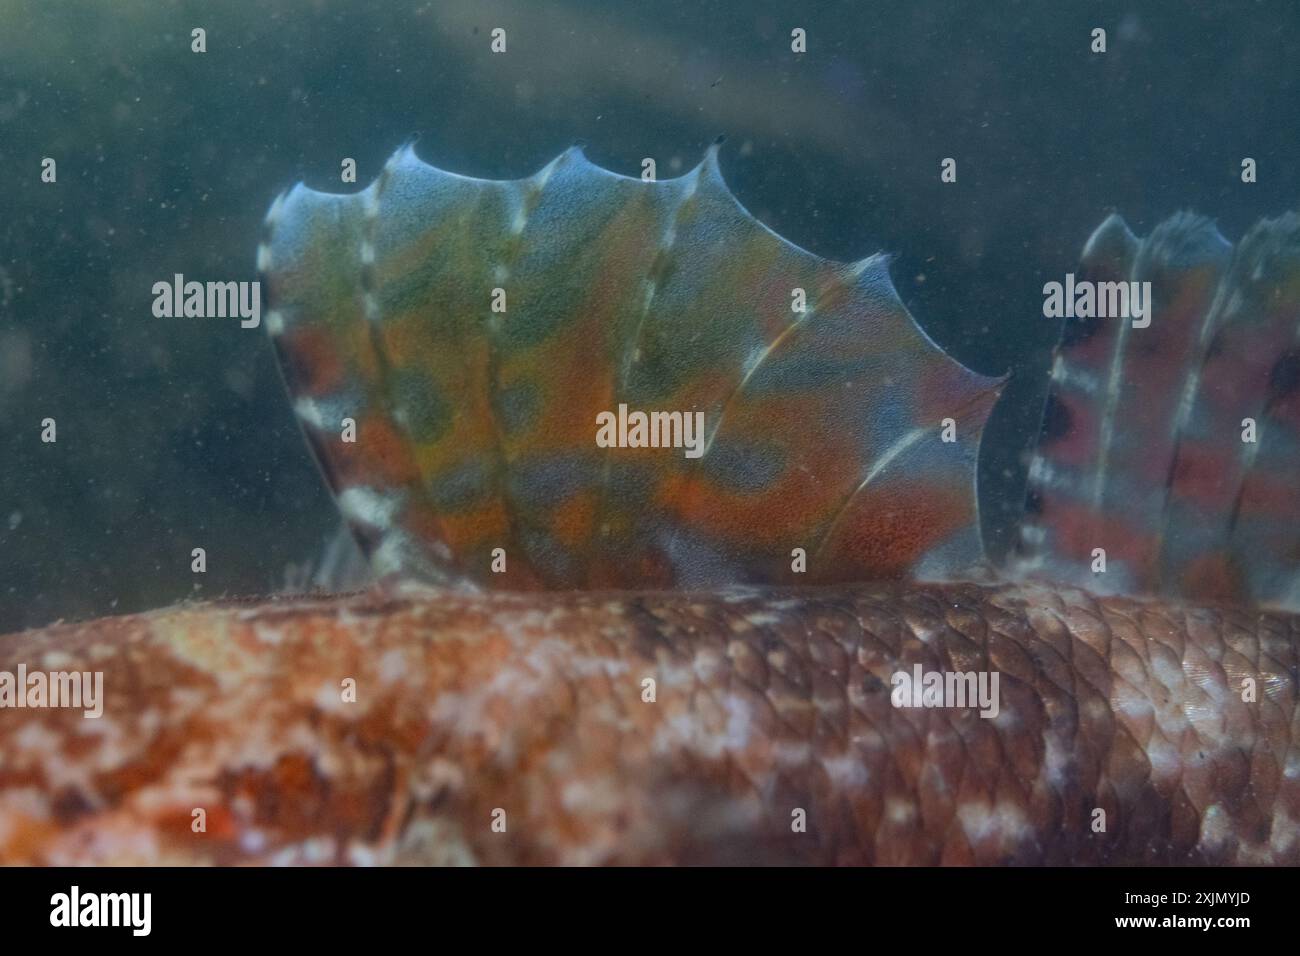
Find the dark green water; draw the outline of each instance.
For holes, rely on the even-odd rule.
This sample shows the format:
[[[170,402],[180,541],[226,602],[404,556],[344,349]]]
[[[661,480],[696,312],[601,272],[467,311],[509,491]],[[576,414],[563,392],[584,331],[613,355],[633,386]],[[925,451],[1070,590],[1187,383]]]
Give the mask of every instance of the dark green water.
[[[1041,284],[1070,268],[1090,231],[1110,210],[1121,210],[1138,233],[1182,207],[1211,215],[1233,239],[1258,217],[1295,208],[1300,191],[1300,8],[1292,3],[967,3],[499,3],[221,2],[0,2],[0,630],[158,606],[190,596],[263,593],[282,585],[287,565],[314,557],[338,521],[289,409],[265,335],[228,319],[155,319],[150,288],[158,279],[251,280],[261,219],[275,194],[297,181],[337,190],[340,159],[356,158],[359,187],[412,135],[426,161],[473,176],[528,175],[577,139],[595,162],[632,175],[653,155],[663,175],[694,165],[708,142],[725,133],[722,169],[742,203],[778,232],[821,255],[851,260],[881,249],[895,253],[894,282],[920,323],[960,360],[983,373],[1014,373],[991,424],[982,474],[987,540],[996,554],[1017,514],[1024,474],[1019,454],[1033,438],[1056,328],[1042,317]],[[939,161],[958,157],[958,184],[940,184]],[[1241,157],[1258,160],[1258,183],[1240,183]],[[508,54],[490,54],[489,32],[507,29]],[[807,30],[808,53],[791,55],[791,28]],[[191,573],[190,550],[207,549],[207,574]],[[1090,52],[1092,28],[1107,29],[1107,53]],[[43,419],[57,421],[57,443],[41,442]],[[56,159],[57,181],[42,182],[43,158]],[[191,52],[194,28],[206,30],[206,53]]]

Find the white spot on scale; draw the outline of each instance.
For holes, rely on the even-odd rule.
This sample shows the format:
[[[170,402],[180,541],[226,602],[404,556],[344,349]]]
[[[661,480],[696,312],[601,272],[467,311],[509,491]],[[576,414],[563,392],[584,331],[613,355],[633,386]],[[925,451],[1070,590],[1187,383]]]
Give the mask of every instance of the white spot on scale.
[[[1220,804],[1214,804],[1207,808],[1202,817],[1199,838],[1200,845],[1207,848],[1218,848],[1233,838],[1234,827],[1230,816]]]
[[[923,621],[916,621],[914,622],[909,622],[909,628],[916,638],[925,644],[929,644],[944,633],[942,626],[937,626],[929,622]]]
[[[270,271],[272,263],[272,257],[269,247],[264,243],[258,245],[256,263],[258,271],[265,273]]]
[[[959,805],[957,816],[968,840],[973,844],[989,839],[1020,842],[1032,836],[1032,829],[1028,824],[1023,811],[1017,806],[1007,803],[992,806],[982,801],[972,801]]]
[[[272,309],[267,314],[265,318],[265,324],[268,334],[274,337],[282,335],[285,329],[285,324],[283,315],[278,309]]]
[[[1152,777],[1156,779],[1166,779],[1174,777],[1181,773],[1182,764],[1179,754],[1178,748],[1156,733],[1146,745],[1145,751],[1151,766]]]
[[[872,730],[867,732],[853,736],[850,741],[860,749],[879,750],[885,748],[885,741],[883,736],[878,731]]]
[[[1045,744],[1043,767],[1048,783],[1056,787],[1063,787],[1066,782],[1066,771],[1071,767],[1071,760],[1069,751],[1061,745],[1060,740],[1054,735],[1048,735]]]
[[[1165,654],[1152,654],[1149,666],[1152,673],[1164,687],[1174,689],[1181,689],[1185,682],[1185,676],[1181,662],[1176,660]],[[1186,719],[1180,719],[1181,726],[1175,728],[1180,732],[1186,729],[1187,723]]]
[[[367,239],[362,241],[360,248],[360,258],[363,265],[373,265],[375,261],[375,251],[373,243]]]
[[[310,865],[322,865],[332,862],[335,856],[335,838],[324,836],[308,838],[301,846],[301,856],[303,861]]]
[[[408,672],[409,668],[405,654],[399,649],[394,648],[384,653],[378,663],[378,671],[381,682],[385,684],[392,684],[397,682]]]
[[[341,682],[325,680],[318,687],[312,698],[316,708],[329,713],[340,714],[349,713],[348,708],[356,706],[343,700],[343,688]],[[365,700],[364,696],[359,696],[359,700]]]
[[[1269,839],[1269,847],[1275,855],[1287,854],[1300,838],[1300,828],[1284,807],[1280,807],[1274,811]]]
[[[505,283],[509,278],[509,271],[506,266],[499,264],[494,267],[494,281],[499,285]]]
[[[857,756],[847,754],[831,758],[827,758],[822,761],[823,767],[830,781],[838,787],[847,790],[856,790],[866,785],[869,777],[867,769]]]
[[[259,624],[254,627],[253,632],[259,642],[274,646],[281,644],[284,638],[284,633],[281,629]]]
[[[807,763],[811,755],[811,749],[807,743],[791,743],[783,741],[779,741],[772,746],[772,756],[777,764],[786,768],[803,766]]]
[[[1300,779],[1300,752],[1292,751],[1288,756],[1285,764],[1283,774],[1286,779],[1291,780]]]
[[[30,722],[10,738],[16,746],[19,752],[26,751],[39,754],[50,753],[58,753],[61,745],[61,738],[44,724],[39,722]]]
[[[654,751],[660,753],[671,751],[685,744],[691,747],[698,753],[710,758],[716,758],[728,753],[741,753],[748,745],[753,718],[750,704],[739,695],[729,694],[720,702],[726,714],[726,726],[716,733],[711,733],[703,729],[698,721],[688,714],[675,714],[659,724],[652,745]],[[665,679],[664,684],[670,684],[671,680]]]
[[[562,805],[571,812],[584,815],[617,813],[621,808],[621,797],[617,788],[606,779],[570,781],[563,789],[561,795]],[[595,863],[600,862],[610,848],[601,846],[602,841],[598,838],[593,844],[584,844],[580,847],[571,847],[567,852],[574,859]]]
[[[1138,724],[1150,718],[1153,711],[1151,703],[1144,695],[1127,691],[1121,695],[1116,695],[1112,701],[1112,709],[1117,715],[1134,724]]]
[[[896,798],[886,801],[886,815],[888,820],[897,825],[904,825],[910,823],[916,816],[915,807],[910,802]]]

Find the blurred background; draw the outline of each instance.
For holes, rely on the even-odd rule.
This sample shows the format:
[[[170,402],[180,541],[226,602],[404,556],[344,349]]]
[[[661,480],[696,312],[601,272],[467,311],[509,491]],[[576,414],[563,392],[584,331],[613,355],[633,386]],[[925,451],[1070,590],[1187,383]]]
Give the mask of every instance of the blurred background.
[[[230,319],[154,319],[151,286],[178,273],[197,280],[252,280],[261,217],[277,192],[299,180],[336,192],[364,187],[395,148],[414,136],[423,159],[466,175],[511,178],[530,174],[578,139],[594,162],[633,176],[653,156],[661,178],[689,169],[723,133],[722,171],[740,200],[762,221],[805,249],[843,260],[888,250],[898,291],[923,327],[958,359],[985,374],[1013,373],[988,432],[980,477],[986,537],[995,555],[1005,547],[1023,495],[1023,451],[1034,438],[1056,326],[1042,316],[1042,284],[1070,272],[1086,237],[1110,210],[1119,210],[1139,234],[1179,208],[1210,214],[1234,241],[1258,217],[1296,208],[1300,191],[1300,5],[1293,2],[1052,2],[688,0],[655,3],[517,0],[362,3],[358,0],[58,0],[0,0],[0,632],[65,619],[149,609],[185,598],[264,593],[282,588],[293,567],[317,559],[338,520],[291,413],[265,334]],[[357,186],[339,184],[342,158],[358,161]],[[957,184],[939,182],[942,158],[958,160]],[[207,574],[191,574],[190,550],[207,549]],[[57,420],[57,444],[40,442],[41,419]],[[41,183],[42,158],[57,159],[57,183]],[[1241,183],[1241,160],[1257,160],[1258,183]],[[490,52],[493,28],[506,29],[507,53]],[[1093,28],[1107,30],[1107,53],[1090,51]],[[207,53],[190,52],[193,28],[206,30]],[[791,53],[793,28],[806,30],[807,53]]]

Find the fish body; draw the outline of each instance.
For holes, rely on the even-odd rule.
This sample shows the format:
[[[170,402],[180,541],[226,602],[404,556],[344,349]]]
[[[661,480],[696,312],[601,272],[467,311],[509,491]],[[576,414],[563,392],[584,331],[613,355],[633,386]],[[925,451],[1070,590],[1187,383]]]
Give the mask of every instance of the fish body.
[[[406,584],[351,596],[201,605],[28,632],[0,643],[0,671],[24,661],[103,669],[108,699],[98,720],[70,710],[21,710],[0,714],[0,861],[8,863],[582,864],[763,863],[873,864],[1300,863],[1300,699],[1297,694],[1300,623],[1295,617],[1225,608],[1194,608],[1031,585],[882,584],[808,589],[725,589],[713,592],[471,594]],[[894,706],[894,677],[924,671],[1000,673],[997,717],[966,708]]]
[[[0,640],[0,668],[103,674],[102,716],[55,708],[0,710],[0,863],[821,863],[825,864],[1300,863],[1300,759],[1296,755],[1300,582],[1300,350],[1300,221],[1262,222],[1234,249],[1204,219],[1177,216],[1140,241],[1112,216],[1087,245],[1083,280],[1151,289],[1132,324],[1076,314],[1057,350],[1016,560],[990,575],[980,539],[975,475],[982,430],[1002,382],[965,369],[930,340],[896,296],[884,256],[833,264],[785,242],[751,218],[722,182],[714,149],[692,173],[660,184],[611,175],[570,150],[527,179],[492,183],[438,171],[402,149],[363,193],[332,197],[299,187],[274,202],[258,254],[268,327],[305,437],[380,583],[365,592],[198,605],[35,630]],[[683,452],[658,441],[599,441],[600,421],[625,409],[703,422],[704,439]]]

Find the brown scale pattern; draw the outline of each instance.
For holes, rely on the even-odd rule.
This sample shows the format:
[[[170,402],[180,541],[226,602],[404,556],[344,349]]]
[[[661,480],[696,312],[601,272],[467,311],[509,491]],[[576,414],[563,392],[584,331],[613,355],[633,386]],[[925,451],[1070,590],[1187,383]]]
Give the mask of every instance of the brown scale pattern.
[[[60,710],[0,710],[0,863],[684,863],[717,862],[897,863],[1300,863],[1300,756],[1296,756],[1298,617],[1237,609],[1183,607],[1032,586],[902,584],[797,591],[490,595],[390,588],[353,596],[194,606],[33,631],[0,639],[0,668],[102,669],[106,709],[98,721]],[[890,674],[919,662],[928,670],[998,670],[1001,715],[984,720],[971,710],[896,709],[890,703]],[[1241,701],[1242,679],[1257,681],[1258,703]],[[340,681],[356,679],[358,701],[342,702]],[[195,807],[207,811],[207,832],[190,830]],[[641,701],[643,678],[656,679],[656,702]],[[807,831],[791,832],[795,808],[806,811]],[[1096,807],[1106,810],[1106,832],[1091,829]],[[491,829],[496,808],[505,810],[506,833]]]

